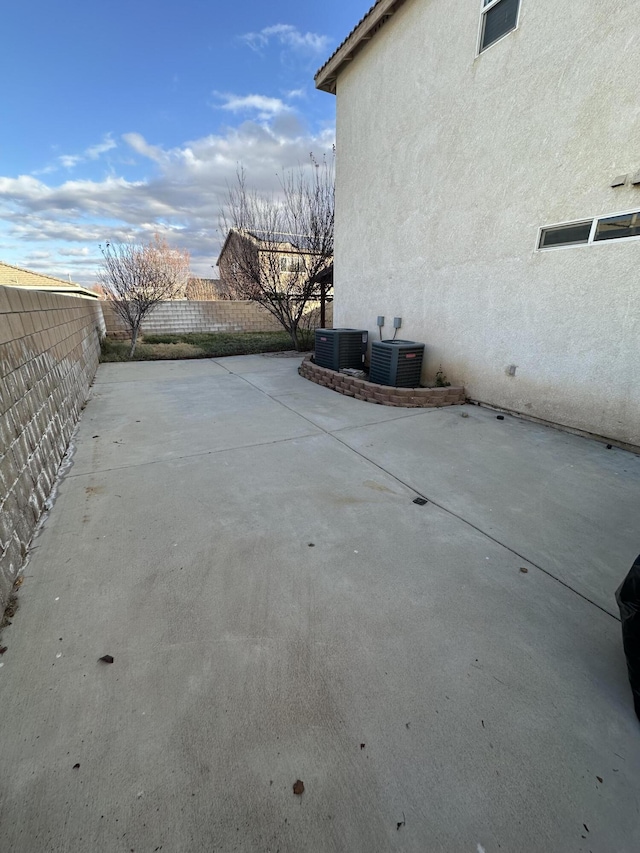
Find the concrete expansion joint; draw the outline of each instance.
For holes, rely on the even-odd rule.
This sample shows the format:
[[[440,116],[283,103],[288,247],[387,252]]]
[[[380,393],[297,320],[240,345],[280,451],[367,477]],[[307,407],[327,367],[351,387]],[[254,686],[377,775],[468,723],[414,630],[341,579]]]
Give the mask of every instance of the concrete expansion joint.
[[[543,573],[586,602],[617,621],[620,621],[617,614],[607,609],[576,589],[556,575],[533,560],[499,539],[468,519],[436,500],[431,496],[424,493],[423,497],[434,506],[448,515],[457,519],[483,536]],[[342,430],[329,431],[321,427],[280,400],[247,380],[243,377],[248,383],[271,399],[302,417],[315,427],[321,429],[323,434],[336,441],[343,447],[356,455],[396,481],[397,483],[415,494],[415,487],[352,446],[336,433],[350,431],[354,427],[347,427]],[[308,355],[298,369],[299,374],[304,377],[304,372],[318,367],[311,362]],[[362,380],[353,380],[353,382],[368,385],[373,385]],[[364,395],[355,394],[356,398],[366,399]],[[407,419],[407,415],[391,420]],[[429,407],[436,404],[428,403]],[[334,371],[328,371],[336,375]],[[446,405],[439,402],[438,405]],[[354,391],[348,392],[353,395]]]

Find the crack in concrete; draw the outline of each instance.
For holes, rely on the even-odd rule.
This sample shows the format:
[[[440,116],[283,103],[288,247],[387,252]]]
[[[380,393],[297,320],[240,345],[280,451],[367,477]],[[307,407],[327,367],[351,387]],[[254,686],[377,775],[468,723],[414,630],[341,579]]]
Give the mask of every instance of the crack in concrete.
[[[67,475],[65,479],[79,478],[120,470],[126,470],[141,467],[159,464],[165,464],[185,459],[195,458],[203,456],[236,451],[242,449],[283,444],[297,440],[315,437],[323,433],[317,432],[315,433],[309,433],[284,439],[278,439],[271,441],[251,443],[216,449],[205,450],[189,454],[179,455],[158,459],[118,466],[114,466],[110,468],[94,469],[90,471]]]

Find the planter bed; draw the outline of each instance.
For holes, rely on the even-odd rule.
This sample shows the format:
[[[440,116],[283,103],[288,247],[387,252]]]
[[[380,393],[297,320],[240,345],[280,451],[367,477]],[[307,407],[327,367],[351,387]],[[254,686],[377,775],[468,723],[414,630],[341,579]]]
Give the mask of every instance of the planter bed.
[[[465,404],[465,392],[463,386],[454,386],[427,388],[422,387],[412,388],[399,388],[373,383],[363,379],[354,378],[342,373],[316,365],[308,355],[297,370],[301,376],[315,383],[332,389],[346,396],[382,405],[411,408],[429,408]]]

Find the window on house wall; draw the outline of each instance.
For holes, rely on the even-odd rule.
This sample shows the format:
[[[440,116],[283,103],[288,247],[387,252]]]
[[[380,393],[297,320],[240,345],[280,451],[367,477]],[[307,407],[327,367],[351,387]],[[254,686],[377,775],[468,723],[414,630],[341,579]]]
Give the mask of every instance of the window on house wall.
[[[304,261],[300,256],[283,256],[280,260],[280,269],[283,273],[287,271],[294,272],[304,271],[305,268]]]
[[[541,228],[538,245],[538,249],[549,249],[564,246],[574,246],[609,240],[617,240],[640,237],[640,210],[613,215],[603,216],[577,222],[562,224]]]
[[[594,240],[598,241],[640,236],[640,212],[634,212],[616,216],[600,218],[597,223]]]
[[[588,243],[593,221],[594,220],[586,220],[582,222],[562,225],[542,229],[539,244],[539,248],[547,248],[564,245],[576,245]]]
[[[481,14],[481,31],[479,53],[484,50],[509,32],[516,28],[518,19],[520,0],[483,0],[483,8]]]

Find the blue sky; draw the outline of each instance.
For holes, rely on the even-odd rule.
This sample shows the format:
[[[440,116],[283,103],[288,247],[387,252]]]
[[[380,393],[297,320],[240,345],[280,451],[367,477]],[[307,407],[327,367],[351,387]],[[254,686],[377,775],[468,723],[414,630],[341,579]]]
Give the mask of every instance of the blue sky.
[[[106,240],[143,240],[158,230],[174,245],[190,249],[194,273],[211,277],[220,244],[217,213],[240,162],[245,166],[249,184],[263,191],[278,187],[276,173],[331,150],[335,127],[335,98],[314,89],[313,75],[371,5],[360,0],[335,0],[310,4],[289,1],[224,3],[189,0],[170,4],[161,0],[111,0],[107,4],[88,0],[22,0],[3,8],[3,48],[0,60],[0,260],[92,285],[100,258],[98,245]]]

